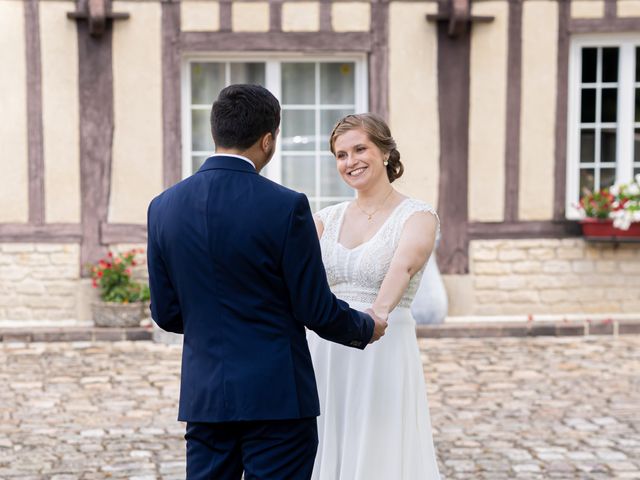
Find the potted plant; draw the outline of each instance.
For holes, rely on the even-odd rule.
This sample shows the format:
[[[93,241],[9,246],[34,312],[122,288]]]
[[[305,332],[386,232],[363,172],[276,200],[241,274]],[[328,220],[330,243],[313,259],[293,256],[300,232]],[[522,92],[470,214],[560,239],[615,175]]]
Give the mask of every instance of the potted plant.
[[[89,266],[93,287],[98,288],[101,301],[92,304],[92,312],[95,325],[102,327],[138,327],[144,316],[144,309],[150,297],[149,288],[146,284],[132,280],[132,267],[137,266],[136,255],[144,250],[138,249],[116,254],[109,251],[106,258],[102,259],[95,264]]]
[[[581,222],[584,237],[609,238],[613,239],[622,238],[635,238],[640,239],[640,174],[635,176],[635,181],[625,184],[616,184],[609,188],[594,192],[588,192],[581,198],[579,207],[583,215]]]

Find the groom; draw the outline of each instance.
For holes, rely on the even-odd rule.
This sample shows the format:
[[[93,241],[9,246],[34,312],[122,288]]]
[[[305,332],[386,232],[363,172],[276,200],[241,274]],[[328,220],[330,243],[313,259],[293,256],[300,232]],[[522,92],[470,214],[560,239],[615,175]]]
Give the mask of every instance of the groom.
[[[233,85],[222,90],[211,111],[211,128],[217,151],[197,173],[165,191],[151,202],[148,212],[148,260],[152,318],[163,330],[184,334],[179,419],[187,422],[187,479],[240,479],[243,471],[247,480],[309,479],[318,443],[316,423],[319,407],[315,378],[305,335],[305,326],[330,341],[361,349],[383,336],[387,322],[352,309],[330,292],[321,258],[319,244],[307,198],[257,174],[273,157],[280,120],[280,105],[272,94],[258,85]]]

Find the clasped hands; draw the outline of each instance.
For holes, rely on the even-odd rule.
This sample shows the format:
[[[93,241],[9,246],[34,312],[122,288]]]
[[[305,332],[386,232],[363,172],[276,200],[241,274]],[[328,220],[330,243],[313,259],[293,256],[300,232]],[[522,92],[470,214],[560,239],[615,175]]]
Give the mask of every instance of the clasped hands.
[[[366,310],[367,315],[368,313],[375,322],[373,334],[369,343],[370,345],[378,340],[383,336],[388,325],[388,315],[380,316],[375,313],[371,308]]]

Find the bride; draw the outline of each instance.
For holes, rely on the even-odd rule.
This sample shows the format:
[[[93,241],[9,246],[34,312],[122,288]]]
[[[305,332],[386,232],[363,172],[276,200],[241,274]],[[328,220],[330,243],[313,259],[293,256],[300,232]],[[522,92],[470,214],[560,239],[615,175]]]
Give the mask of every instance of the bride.
[[[338,172],[344,181],[357,191],[357,199],[326,208],[316,214],[315,219],[329,283],[334,294],[361,311],[371,308],[378,316],[389,319],[386,334],[381,341],[360,351],[323,340],[312,332],[307,335],[318,386],[322,414],[318,419],[319,444],[312,480],[435,480],[440,479],[434,449],[422,366],[410,306],[418,287],[424,266],[432,251],[439,224],[436,212],[426,203],[400,195],[390,184],[404,173],[400,155],[386,123],[376,114],[347,115],[336,124],[330,138],[330,148],[336,159]]]

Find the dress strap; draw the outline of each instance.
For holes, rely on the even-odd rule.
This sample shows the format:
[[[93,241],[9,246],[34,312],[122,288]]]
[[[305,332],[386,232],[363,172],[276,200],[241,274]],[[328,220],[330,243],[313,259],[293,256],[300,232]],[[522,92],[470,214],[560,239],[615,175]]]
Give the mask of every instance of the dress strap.
[[[314,216],[322,222],[323,226],[323,238],[328,240],[331,239],[338,234],[344,211],[348,205],[349,202],[343,202],[338,204],[327,207],[315,213]]]
[[[420,212],[429,213],[435,216],[437,224],[436,237],[439,237],[440,233],[440,219],[435,209],[427,203],[419,200],[410,198],[405,202],[395,216],[393,223],[394,223],[392,231],[395,233],[395,239],[397,243],[399,240],[405,224],[412,215]]]

